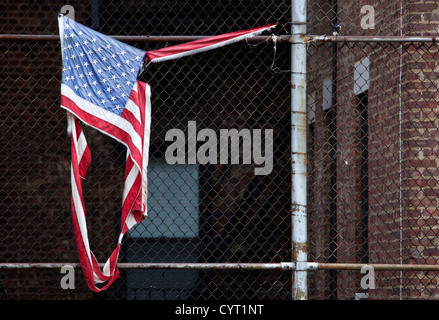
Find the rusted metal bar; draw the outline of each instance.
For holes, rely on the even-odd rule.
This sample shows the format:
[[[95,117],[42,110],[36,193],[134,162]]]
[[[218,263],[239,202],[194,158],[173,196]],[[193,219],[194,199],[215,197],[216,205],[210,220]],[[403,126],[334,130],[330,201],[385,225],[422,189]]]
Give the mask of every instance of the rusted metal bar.
[[[141,36],[117,35],[113,35],[109,36],[120,41],[125,42],[157,42],[174,43],[187,42],[206,38],[209,36],[161,36],[157,35]],[[59,35],[15,34],[0,34],[0,41],[59,41]],[[273,38],[267,35],[267,36],[262,35],[258,36],[251,37],[247,39],[241,40],[241,42],[256,43],[267,41],[268,42],[273,42]],[[276,41],[282,43],[286,43],[290,42],[290,35],[281,35],[277,37]]]
[[[344,36],[322,35],[307,35],[307,42],[397,42],[401,43],[408,42],[439,42],[439,37],[435,36]]]
[[[376,270],[395,271],[439,271],[439,265],[434,265],[412,264],[366,264],[344,263],[308,263],[308,270],[360,270],[364,267],[367,266],[371,267]]]
[[[402,42],[439,42],[439,36],[344,36],[322,35],[307,35],[304,39],[308,42]],[[192,41],[209,37],[207,36],[163,36],[157,35],[141,36],[119,35],[109,35],[113,38],[125,42],[155,42],[176,43]],[[59,41],[59,35],[30,34],[0,34],[0,41]],[[261,35],[242,40],[241,42],[255,43],[264,42],[273,42],[272,36],[266,35]],[[291,35],[278,35],[276,38],[277,43],[289,43],[293,41]]]
[[[270,270],[287,271],[291,270],[304,271],[335,270],[360,270],[366,266],[370,267],[376,270],[391,271],[435,271],[439,272],[439,265],[411,264],[383,264],[345,263],[333,263],[301,262],[297,263],[291,262],[283,262],[279,263],[118,263],[118,268],[123,269],[209,269],[250,270]],[[65,266],[70,266],[74,268],[80,268],[80,263],[74,263],[64,262],[62,263],[0,263],[0,270],[5,269],[59,269]],[[98,265],[102,268],[105,265],[102,263]]]
[[[295,268],[295,264],[291,262],[284,262],[280,263],[118,263],[118,268],[123,269],[220,269],[243,270],[291,270]],[[3,269],[58,269],[68,265],[74,268],[80,268],[80,263],[70,263],[66,262],[64,263],[0,263],[0,270]],[[104,265],[103,263],[98,265],[102,268]]]
[[[306,72],[307,66],[306,62],[307,55],[306,32],[306,0],[293,0],[292,5],[291,52],[291,170],[291,211],[292,233],[292,261],[296,263],[301,263],[306,262],[308,258],[307,249],[307,180],[306,149],[306,126],[307,122],[306,115]],[[304,300],[308,299],[307,283],[307,270],[297,270],[292,271],[292,299],[297,300]]]

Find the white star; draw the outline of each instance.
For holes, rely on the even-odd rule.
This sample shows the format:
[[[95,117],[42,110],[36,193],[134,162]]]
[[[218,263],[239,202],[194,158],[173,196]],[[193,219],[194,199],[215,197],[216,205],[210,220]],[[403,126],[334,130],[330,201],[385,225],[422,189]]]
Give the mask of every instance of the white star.
[[[130,86],[129,85],[131,84],[130,81],[126,81],[126,85]]]
[[[113,59],[116,57],[116,54],[113,53],[111,56]]]
[[[84,57],[84,53],[82,51],[79,55],[81,58]]]
[[[123,98],[125,98],[126,94],[124,93],[122,93],[121,96]]]
[[[84,88],[88,87],[88,85],[89,84],[85,83],[81,86]]]
[[[124,73],[123,71],[122,76],[125,77],[126,75],[125,71]]]
[[[76,84],[74,88],[76,90],[78,90],[79,88]]]
[[[105,57],[106,56],[102,57],[102,61],[104,61],[104,62],[108,59]]]
[[[87,45],[89,42],[86,40],[84,40],[83,43],[85,45]]]
[[[112,70],[111,66],[108,66],[107,69],[108,71]]]
[[[114,74],[111,78],[113,79],[111,80],[115,80],[117,78]]]
[[[102,92],[99,90],[97,91],[97,95],[101,95]]]
[[[103,72],[102,69],[98,69],[97,73],[98,72],[100,74]]]
[[[108,80],[105,78],[103,78],[102,81],[104,83],[106,83]]]
[[[112,101],[115,101],[116,99],[113,95],[111,98]]]
[[[126,60],[125,63],[128,64],[131,62],[128,60]]]
[[[70,57],[73,59],[77,58],[76,57],[76,55],[74,54]]]
[[[80,35],[83,35],[83,32],[81,31],[80,30],[78,34]]]
[[[112,89],[109,87],[105,90],[108,92],[111,92]]]
[[[85,67],[86,67],[90,64],[87,62],[86,62],[82,65]]]
[[[97,49],[98,52],[101,52],[102,50],[101,46],[100,48],[99,46]]]
[[[117,105],[114,107],[118,110],[121,108],[119,107],[121,106]]]
[[[97,81],[96,80],[92,82],[93,85],[97,85]]]
[[[104,99],[101,100],[102,104],[105,104],[107,101]]]
[[[75,67],[75,69],[79,69],[80,68],[79,64],[76,64]]]
[[[88,72],[89,77],[90,76],[93,76],[93,73],[92,72]]]
[[[67,81],[71,80],[70,79],[70,77],[68,76],[64,79]]]
[[[86,95],[89,97],[93,96],[92,95],[90,92]]]
[[[111,48],[111,45],[109,44],[107,44],[106,48],[109,49]]]
[[[93,64],[97,64],[98,62],[96,59],[92,61]]]
[[[117,89],[120,89],[121,87],[120,83],[119,85],[118,83],[116,86]]]
[[[77,41],[75,44],[76,47],[79,47],[80,45]]]
[[[122,55],[126,54],[125,53],[125,51],[123,50],[119,53]]]
[[[118,63],[116,65],[118,68],[122,66],[120,65],[122,64]]]
[[[139,61],[141,59],[139,58],[141,57],[137,56],[135,57],[136,61]]]
[[[136,72],[135,71],[135,69],[133,68],[129,71],[132,73]]]
[[[82,79],[84,76],[83,74],[80,74],[79,77],[80,78]]]
[[[96,42],[97,40],[98,39],[94,38],[93,37],[92,42]]]

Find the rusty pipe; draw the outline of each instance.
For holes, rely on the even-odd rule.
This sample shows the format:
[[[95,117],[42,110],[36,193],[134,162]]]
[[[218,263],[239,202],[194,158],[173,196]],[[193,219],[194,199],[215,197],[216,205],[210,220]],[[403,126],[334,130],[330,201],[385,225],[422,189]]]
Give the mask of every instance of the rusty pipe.
[[[283,262],[279,263],[118,263],[117,266],[121,269],[221,269],[244,270],[291,270],[295,268],[295,264],[291,262]],[[66,266],[70,266],[74,268],[80,268],[80,263],[73,263],[65,262],[63,263],[0,263],[0,270],[3,269],[58,269]],[[100,262],[99,266],[102,268],[105,264]]]
[[[157,42],[174,43],[187,42],[206,38],[209,36],[162,36],[158,35],[142,36],[118,35],[113,35],[109,36],[117,40],[124,42]],[[0,34],[0,41],[59,41],[59,35],[30,34]],[[241,42],[256,43],[267,41],[268,42],[273,42],[273,38],[270,36],[254,36],[247,39],[241,40]],[[286,35],[281,35],[277,37],[276,41],[282,43],[290,43],[290,36]]]

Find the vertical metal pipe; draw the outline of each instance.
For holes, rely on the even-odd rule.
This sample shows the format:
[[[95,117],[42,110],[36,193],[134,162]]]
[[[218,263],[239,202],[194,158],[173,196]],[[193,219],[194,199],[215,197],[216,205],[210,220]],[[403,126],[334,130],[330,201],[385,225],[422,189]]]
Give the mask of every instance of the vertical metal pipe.
[[[292,190],[291,194],[292,198],[291,210],[292,228],[292,261],[296,263],[296,268],[293,272],[292,295],[292,299],[297,300],[304,300],[308,299],[307,285],[307,273],[306,268],[300,268],[301,263],[306,262],[308,258],[307,251],[307,183],[306,160],[306,56],[307,52],[306,47],[306,0],[292,0],[291,56],[291,154],[292,176]]]

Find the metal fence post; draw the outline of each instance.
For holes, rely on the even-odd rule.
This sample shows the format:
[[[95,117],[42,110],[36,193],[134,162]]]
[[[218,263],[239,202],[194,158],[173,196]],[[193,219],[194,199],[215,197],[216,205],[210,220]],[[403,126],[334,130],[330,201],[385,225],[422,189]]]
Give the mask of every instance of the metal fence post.
[[[291,134],[292,196],[291,210],[292,220],[292,261],[296,263],[296,268],[293,272],[292,299],[297,300],[305,300],[308,298],[307,285],[307,273],[306,268],[301,268],[307,261],[307,214],[306,210],[307,200],[306,143],[306,30],[306,0],[292,0],[291,59],[291,121],[292,123]]]

